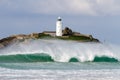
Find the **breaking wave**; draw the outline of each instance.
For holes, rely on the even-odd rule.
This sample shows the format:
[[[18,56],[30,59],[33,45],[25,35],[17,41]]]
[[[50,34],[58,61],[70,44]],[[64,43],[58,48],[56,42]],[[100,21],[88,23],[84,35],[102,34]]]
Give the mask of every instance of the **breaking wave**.
[[[33,62],[54,62],[55,60],[49,55],[41,53],[43,54],[41,54],[35,53],[37,54],[24,54],[10,55],[6,55],[0,56],[0,63],[18,63]],[[118,62],[118,60],[117,59],[105,56],[99,57],[95,56],[95,57],[92,62]],[[70,58],[68,62],[82,62],[78,60],[80,59],[74,58]]]
[[[120,51],[119,46],[103,44],[101,43],[83,43],[72,41],[53,40],[47,40],[43,39],[45,40],[29,40],[24,42],[18,43],[16,43],[4,49],[0,50],[0,63],[11,62],[15,63],[16,62],[35,62],[119,62],[120,58],[119,49]]]

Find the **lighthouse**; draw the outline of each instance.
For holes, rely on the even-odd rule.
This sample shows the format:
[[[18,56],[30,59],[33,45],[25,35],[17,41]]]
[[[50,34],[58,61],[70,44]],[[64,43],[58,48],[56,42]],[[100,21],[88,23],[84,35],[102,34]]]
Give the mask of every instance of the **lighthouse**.
[[[62,21],[61,17],[58,17],[56,24],[56,36],[62,36]]]

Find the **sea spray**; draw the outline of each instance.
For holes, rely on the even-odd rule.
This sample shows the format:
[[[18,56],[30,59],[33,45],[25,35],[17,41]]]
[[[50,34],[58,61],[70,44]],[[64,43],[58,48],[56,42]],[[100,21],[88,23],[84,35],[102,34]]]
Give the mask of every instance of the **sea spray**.
[[[41,39],[39,40],[29,40],[25,42],[17,43],[14,44],[2,50],[0,50],[0,56],[7,55],[5,56],[16,55],[21,55],[25,56],[30,54],[34,54],[33,55],[37,53],[38,54],[39,54],[43,53],[48,55],[52,58],[51,59],[57,62],[68,62],[73,58],[81,62],[92,61],[94,61],[96,57],[100,58],[101,57],[106,57],[110,59],[114,58],[116,60],[120,60],[119,49],[116,48],[114,44],[114,46],[110,45],[108,45],[100,43],[83,43],[75,41],[69,41],[57,40],[53,40]],[[28,55],[27,57],[29,59],[30,59]]]

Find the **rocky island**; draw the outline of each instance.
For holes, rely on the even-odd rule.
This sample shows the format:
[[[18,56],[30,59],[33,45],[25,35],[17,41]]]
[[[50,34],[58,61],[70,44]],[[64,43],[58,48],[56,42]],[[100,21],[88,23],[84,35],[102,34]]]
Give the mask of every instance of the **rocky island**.
[[[82,33],[71,31],[73,30],[67,27],[64,28],[66,29],[62,29],[62,20],[59,16],[56,23],[56,31],[44,31],[40,33],[33,33],[26,35],[27,34],[22,34],[14,35],[4,38],[0,40],[0,50],[1,48],[5,48],[5,47],[16,42],[22,42],[26,41],[30,39],[36,40],[37,39],[47,39],[45,38],[50,39],[56,39],[65,40],[69,40],[81,42],[101,42],[97,39],[95,37],[94,39],[92,35],[80,34]]]
[[[56,39],[65,40],[69,40],[81,42],[101,42],[97,39],[92,37],[92,35],[87,35],[76,32],[72,32],[72,30],[67,27],[63,30],[61,31],[63,32],[62,36],[56,36],[55,33],[57,32],[53,31],[46,31],[39,33],[34,33],[26,35],[27,34],[22,34],[14,35],[4,38],[0,40],[0,49],[5,47],[16,42],[23,42],[28,40],[31,39],[35,40],[40,39]]]

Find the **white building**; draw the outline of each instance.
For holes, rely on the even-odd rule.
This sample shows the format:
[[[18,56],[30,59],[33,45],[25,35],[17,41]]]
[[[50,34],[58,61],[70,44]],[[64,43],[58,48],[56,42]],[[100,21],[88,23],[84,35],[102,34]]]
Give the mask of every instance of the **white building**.
[[[56,23],[56,36],[62,36],[62,20],[59,16]]]

